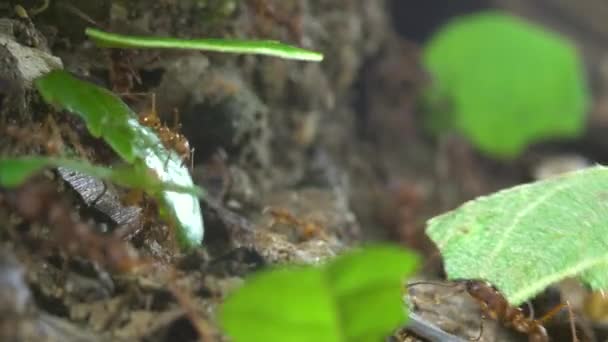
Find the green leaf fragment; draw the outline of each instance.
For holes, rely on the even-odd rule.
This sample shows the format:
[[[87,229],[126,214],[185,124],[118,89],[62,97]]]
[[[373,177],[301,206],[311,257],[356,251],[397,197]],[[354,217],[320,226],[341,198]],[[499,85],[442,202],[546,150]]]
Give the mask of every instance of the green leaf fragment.
[[[608,289],[608,190],[608,167],[597,166],[585,170],[566,174],[562,176],[512,188],[468,202],[455,210],[431,219],[428,223],[427,234],[437,245],[443,257],[448,279],[480,279],[488,281],[497,287],[512,305],[519,305],[554,283],[568,277],[577,277],[594,289]]]
[[[260,41],[252,40],[218,39],[182,39],[167,37],[153,37],[121,35],[102,31],[92,28],[87,28],[85,32],[91,38],[99,45],[103,47],[126,48],[158,48],[179,49],[202,50],[216,52],[244,54],[257,54],[304,61],[322,61],[324,56],[320,53],[288,45],[272,40],[264,40]]]
[[[7,187],[15,187],[25,182],[30,177],[44,168],[49,164],[45,161],[39,158],[16,158],[14,159],[0,159],[0,186]]]
[[[511,158],[516,156],[531,143],[550,138],[571,138],[582,134],[585,124],[585,114],[590,101],[583,68],[575,46],[557,35],[515,17],[492,11],[458,18],[441,29],[425,47],[423,56],[424,64],[434,76],[433,83],[425,95],[426,104],[430,109],[428,120],[429,127],[436,132],[446,129],[455,129],[465,136],[480,150],[496,157]]]
[[[276,269],[253,275],[245,285],[228,298],[221,308],[220,317],[222,325],[234,342],[277,341],[309,341],[332,342],[380,341],[406,320],[407,316],[400,299],[401,288],[405,278],[414,272],[418,259],[414,254],[393,246],[374,246],[345,254],[321,266],[291,267]]]
[[[144,167],[152,172],[162,183],[171,183],[187,188],[192,188],[194,184],[187,168],[180,157],[176,152],[165,148],[153,130],[139,123],[137,115],[119,98],[111,92],[90,83],[78,79],[64,71],[56,70],[34,81],[44,100],[75,114],[82,118],[93,136],[103,138],[123,160],[140,167]],[[153,189],[143,189],[156,196],[161,206],[161,214],[176,226],[176,235],[182,248],[188,249],[201,244],[204,232],[202,216],[198,199],[193,195],[164,190],[158,193]]]
[[[85,122],[90,133],[95,137],[102,137],[126,162],[133,163],[138,156],[143,154],[151,143],[150,139],[141,139],[137,134],[154,134],[149,132],[140,132],[136,127],[139,123],[136,115],[127,105],[108,90],[78,79],[61,70],[56,70],[34,81],[40,93],[46,102],[71,112],[81,117]]]
[[[104,180],[109,181],[122,186],[131,188],[144,189],[150,192],[170,191],[188,194],[195,196],[201,197],[205,194],[201,189],[195,186],[190,187],[186,187],[172,183],[162,182],[146,169],[128,165],[111,168],[96,166],[85,161],[71,159],[37,156],[23,156],[25,157],[7,158],[0,158],[0,186],[9,188],[19,186],[29,178],[43,169],[49,167],[63,167],[86,174],[93,177]]]

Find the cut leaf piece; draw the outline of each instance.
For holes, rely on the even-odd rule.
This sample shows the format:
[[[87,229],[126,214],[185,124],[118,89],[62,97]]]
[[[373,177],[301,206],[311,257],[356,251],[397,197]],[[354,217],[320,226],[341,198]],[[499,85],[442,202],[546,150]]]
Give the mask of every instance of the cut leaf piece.
[[[166,149],[154,131],[140,124],[137,115],[119,98],[108,90],[78,79],[63,70],[56,70],[34,81],[38,89],[47,102],[69,111],[82,118],[93,136],[102,138],[126,161],[140,167],[145,167],[153,172],[161,182],[174,184],[188,188],[193,187],[193,182],[188,170],[179,155],[174,151]],[[176,227],[176,235],[181,245],[185,250],[201,244],[203,236],[203,222],[198,199],[192,195],[170,191],[163,191],[156,194],[161,206],[161,214]]]
[[[221,323],[234,342],[312,341],[333,342],[380,341],[407,319],[400,296],[404,279],[413,273],[419,259],[413,254],[394,246],[373,246],[350,252],[320,266],[292,267],[276,269],[255,274],[223,304],[220,314]]]
[[[91,38],[99,45],[103,47],[126,48],[161,48],[180,49],[201,50],[217,52],[244,54],[257,54],[297,60],[310,61],[322,61],[324,56],[320,53],[288,45],[272,40],[264,40],[260,41],[252,40],[218,39],[182,39],[167,37],[156,37],[134,36],[123,35],[101,31],[93,28],[87,28],[85,32]]]
[[[500,158],[514,158],[530,144],[544,139],[576,137],[582,133],[585,126],[585,116],[590,98],[587,87],[583,67],[575,46],[556,34],[518,18],[495,11],[491,11],[458,18],[441,29],[424,48],[423,60],[425,65],[434,76],[432,86],[425,95],[425,102],[429,109],[428,126],[436,133],[449,129],[457,130],[473,143],[479,150]]]
[[[427,234],[437,245],[443,257],[445,268],[449,279],[479,279],[488,281],[497,287],[512,305],[518,305],[532,297],[550,285],[567,277],[578,277],[594,289],[608,289],[608,191],[608,168],[600,166],[567,174],[547,180],[519,186],[468,202],[455,210],[431,219],[428,223]]]
[[[134,166],[125,165],[115,168],[111,168],[96,166],[84,161],[62,158],[35,156],[23,156],[25,157],[7,158],[0,158],[0,186],[9,188],[21,185],[29,178],[43,169],[49,167],[62,167],[83,173],[96,178],[109,181],[125,187],[141,189],[145,190],[149,193],[155,193],[163,191],[170,191],[189,194],[196,196],[201,197],[205,194],[198,186],[186,187],[179,185],[165,182],[163,183],[145,168],[138,168]]]

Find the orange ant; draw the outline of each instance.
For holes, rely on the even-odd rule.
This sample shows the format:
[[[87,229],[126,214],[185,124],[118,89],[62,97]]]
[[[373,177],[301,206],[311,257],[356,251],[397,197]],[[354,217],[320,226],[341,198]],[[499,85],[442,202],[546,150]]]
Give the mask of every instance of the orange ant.
[[[65,123],[58,124],[51,114],[48,114],[43,123],[37,122],[27,127],[20,127],[15,124],[10,124],[5,127],[4,132],[6,135],[25,143],[29,147],[41,147],[45,153],[49,155],[60,155],[64,153],[65,145],[62,134],[67,136],[68,142],[78,155],[85,157],[87,154],[83,146],[80,144],[79,139],[75,132]]]
[[[544,325],[565,307],[567,307],[569,312],[573,341],[578,341],[574,324],[573,315],[568,302],[559,304],[547,312],[545,315],[538,319],[533,318],[533,314],[531,310],[530,318],[526,316],[521,308],[511,306],[503,295],[495,288],[487,282],[478,280],[467,280],[453,285],[447,285],[436,283],[422,281],[408,284],[408,288],[412,286],[423,284],[431,284],[443,286],[456,286],[464,284],[464,289],[473,299],[479,303],[483,314],[482,319],[488,318],[502,323],[507,327],[511,328],[518,332],[528,334],[528,342],[549,342],[549,337],[547,331]],[[481,325],[480,334],[474,341],[478,341],[483,336],[483,325]]]
[[[52,155],[59,155],[64,148],[64,144],[55,121],[49,114],[44,123],[37,123],[27,128],[22,128],[16,125],[11,124],[6,126],[4,133],[9,136],[22,142],[27,142],[26,144],[30,146],[37,145],[43,148],[46,153]]]
[[[122,94],[128,94],[136,84],[142,84],[141,79],[139,74],[132,64],[132,57],[137,53],[136,50],[130,49],[110,48],[105,55],[109,66],[109,81],[112,89],[115,93]],[[94,20],[88,15],[73,5],[68,3],[60,3],[56,5],[66,11],[85,21],[93,26],[108,29],[107,25],[103,25]]]
[[[308,240],[316,236],[324,236],[322,225],[318,222],[311,220],[306,220],[300,219],[284,208],[267,207],[263,211],[264,215],[266,212],[272,216],[272,220],[269,226],[273,226],[276,224],[282,224],[289,225],[297,227],[300,231],[301,235],[304,240]]]
[[[134,68],[131,62],[131,58],[136,54],[133,50],[117,49],[110,49],[108,54],[109,62],[109,79],[113,92],[120,94],[128,94],[133,88],[136,83],[141,85],[142,81],[138,73]]]
[[[131,100],[134,95],[150,95],[147,93],[132,93],[135,84],[141,85],[142,81],[138,72],[134,67],[132,61],[133,56],[137,54],[137,50],[127,49],[111,48],[108,53],[109,75],[109,81],[113,92]],[[138,119],[141,124],[151,128],[156,132],[164,146],[168,149],[173,149],[181,157],[183,161],[192,161],[193,150],[185,136],[177,131],[180,128],[178,114],[176,110],[174,113],[174,128],[171,129],[162,123],[156,112],[155,94],[152,92],[152,107],[150,111]],[[67,4],[62,6],[67,10],[84,20],[96,26],[101,26],[87,15],[72,5]]]
[[[268,0],[250,0],[246,3],[254,10],[256,15],[275,22],[279,25],[285,27],[292,38],[298,41],[302,41],[302,22],[301,15],[296,14],[294,15],[290,15],[277,11],[272,4],[270,4]]]
[[[174,112],[174,128],[171,129],[162,123],[156,111],[156,97],[154,93],[151,93],[152,101],[151,110],[143,115],[139,117],[139,122],[143,125],[153,129],[157,134],[165,148],[174,150],[182,159],[184,162],[188,161],[192,161],[192,157],[194,149],[191,148],[189,142],[185,136],[177,131],[180,127],[178,115],[177,111]]]

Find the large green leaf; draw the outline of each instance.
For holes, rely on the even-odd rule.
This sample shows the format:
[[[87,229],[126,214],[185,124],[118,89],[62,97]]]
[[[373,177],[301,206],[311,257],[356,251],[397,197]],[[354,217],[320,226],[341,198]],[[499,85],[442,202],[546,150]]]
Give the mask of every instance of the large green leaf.
[[[560,37],[541,28],[514,17],[496,12],[488,12],[459,18],[442,28],[424,48],[423,62],[433,75],[433,82],[425,97],[430,108],[428,121],[433,130],[455,129],[464,135],[481,150],[497,157],[508,158],[516,156],[529,144],[548,138],[566,138],[578,136],[584,130],[585,114],[589,100],[583,69],[575,47]]]
[[[271,342],[275,341],[306,342],[310,341],[335,342],[380,341],[407,319],[399,296],[404,279],[413,272],[417,263],[417,257],[411,253],[393,246],[375,246],[348,253],[322,266],[290,267],[272,270],[253,275],[240,289],[226,300],[221,309],[220,316],[222,325],[234,342]]]
[[[119,98],[111,92],[90,83],[80,80],[61,70],[56,70],[34,81],[45,101],[80,116],[93,136],[102,138],[127,162],[144,166],[153,172],[161,182],[171,183],[188,188],[194,185],[188,170],[180,157],[175,151],[166,149],[154,131],[140,124],[137,115]],[[163,191],[159,193],[153,192],[152,195],[156,195],[161,205],[161,213],[176,226],[179,243],[185,249],[199,245],[202,241],[204,229],[198,198],[189,194],[179,193],[172,191]]]
[[[489,281],[503,293],[511,304],[517,305],[527,300],[550,285],[567,277],[578,277],[594,289],[608,289],[608,190],[608,168],[601,166],[591,168],[543,181],[519,186],[468,202],[455,210],[431,219],[428,223],[427,233],[436,244],[442,254],[447,274],[450,279],[480,279]]]

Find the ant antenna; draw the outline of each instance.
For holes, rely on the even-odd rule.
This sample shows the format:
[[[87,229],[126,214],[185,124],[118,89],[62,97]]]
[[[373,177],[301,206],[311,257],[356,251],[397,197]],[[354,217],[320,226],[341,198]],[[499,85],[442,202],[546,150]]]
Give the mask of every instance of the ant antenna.
[[[452,283],[448,284],[439,282],[429,281],[416,281],[418,282],[413,282],[406,284],[406,287],[410,287],[420,285],[431,285],[447,287],[456,287],[462,285],[459,283]]]
[[[157,115],[156,110],[156,93],[152,92],[151,97],[151,101],[152,111],[154,115]]]
[[[193,146],[190,151],[190,171],[192,172],[194,169],[194,157],[195,149]]]
[[[33,8],[30,9],[29,13],[31,17],[35,16],[47,10],[50,4],[50,0],[43,0],[41,4],[37,7]]]
[[[561,303],[555,306],[539,319],[540,322],[544,324],[550,320],[564,308],[564,307],[569,306],[568,302],[564,303]]]
[[[67,10],[81,19],[97,27],[101,27],[101,25],[94,20],[89,16],[83,12],[81,10],[70,4],[62,2],[59,2],[57,5],[64,8],[66,10]]]
[[[535,313],[534,310],[532,303],[528,300],[526,303],[528,309],[529,317],[530,320],[534,320]]]
[[[573,342],[579,342],[580,340],[578,338],[576,330],[575,318],[571,305],[569,301],[566,301],[570,322],[570,327],[571,329]]]

